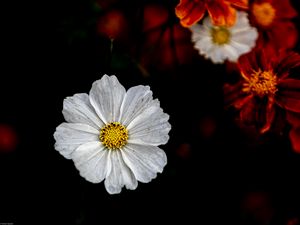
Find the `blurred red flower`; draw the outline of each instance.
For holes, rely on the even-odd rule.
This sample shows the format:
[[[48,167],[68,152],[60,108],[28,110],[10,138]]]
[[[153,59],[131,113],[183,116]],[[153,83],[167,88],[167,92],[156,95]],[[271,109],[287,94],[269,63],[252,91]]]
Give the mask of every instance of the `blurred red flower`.
[[[297,12],[290,4],[289,0],[255,0],[249,5],[250,11],[250,21],[253,26],[257,27],[259,34],[258,43],[257,47],[260,48],[269,45],[275,46],[275,48],[284,48],[286,49],[293,48],[296,44],[298,37],[298,32],[294,24],[291,20],[292,19],[297,16]]]
[[[102,35],[111,39],[114,39],[123,38],[128,34],[127,30],[128,26],[127,21],[125,17],[121,11],[117,10],[111,10],[106,13],[98,19],[97,25],[97,29],[98,33]]]
[[[208,10],[209,15],[211,18],[214,25],[223,26],[230,26],[235,24],[236,18],[236,11],[234,7],[237,7],[241,9],[248,9],[248,0],[180,0],[179,4],[175,7],[175,12],[177,16],[180,20],[180,22],[184,27],[188,27],[196,23],[201,20]]]
[[[15,150],[17,143],[17,135],[15,131],[11,126],[4,124],[0,124],[0,152],[10,152]]]
[[[256,50],[248,54],[241,57],[238,62],[238,66],[240,70],[242,79],[235,85],[225,84],[224,88],[225,94],[225,101],[240,111],[238,120],[244,124],[255,126],[262,133],[269,130],[276,116],[285,115],[287,120],[292,126],[291,142],[296,151],[300,151],[299,147],[300,143],[300,134],[299,130],[300,126],[300,97],[300,79],[294,78],[290,76],[290,69],[300,66],[300,56],[298,53],[281,51],[277,54],[270,49],[266,50]],[[280,114],[278,111],[283,111],[286,113]]]
[[[143,14],[143,24],[142,42],[133,50],[142,67],[150,68],[152,66],[161,70],[165,70],[172,69],[178,65],[187,63],[191,61],[193,55],[197,55],[197,53],[194,49],[191,39],[191,34],[189,30],[184,28],[178,24],[173,16],[166,7],[158,4],[149,4],[144,7]]]

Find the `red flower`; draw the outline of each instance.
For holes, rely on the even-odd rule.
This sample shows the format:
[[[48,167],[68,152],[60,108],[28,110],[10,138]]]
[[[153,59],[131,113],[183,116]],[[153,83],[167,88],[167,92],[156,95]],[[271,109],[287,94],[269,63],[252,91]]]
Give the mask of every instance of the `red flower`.
[[[192,57],[199,54],[194,49],[191,39],[191,35],[189,30],[184,28],[177,23],[176,18],[174,18],[168,8],[162,5],[156,4],[147,4],[144,8],[142,21],[143,29],[140,38],[141,42],[137,42],[136,48],[133,49],[134,58],[138,58],[139,64],[143,71],[153,68],[160,70],[171,70],[176,69],[178,65],[186,64],[192,60]]]
[[[180,3],[176,7],[175,12],[181,23],[184,27],[188,27],[196,23],[202,19],[207,10],[214,24],[220,26],[231,26],[235,24],[236,18],[236,12],[234,6],[243,9],[247,9],[248,5],[248,0],[180,0]]]
[[[126,32],[128,24],[126,19],[122,12],[118,10],[111,10],[99,18],[97,26],[97,29],[98,33],[112,39],[120,38],[126,36],[127,32]]]
[[[260,48],[270,44],[276,48],[283,48],[288,49],[294,47],[297,41],[298,37],[298,33],[296,28],[291,19],[297,16],[296,10],[290,5],[289,0],[255,0],[249,5],[250,11],[250,20],[253,25],[257,28],[260,34],[258,41],[258,48]]]
[[[276,53],[270,49],[266,50],[256,50],[246,55],[240,57],[238,64],[241,74],[241,79],[237,84],[233,85],[226,84],[224,88],[226,96],[225,100],[228,104],[233,105],[236,109],[240,110],[239,117],[239,121],[245,124],[254,126],[259,129],[261,133],[268,131],[274,121],[276,116],[282,115],[282,110],[286,116],[287,121],[291,124],[292,128],[290,135],[292,144],[295,150],[300,151],[300,76],[298,76],[299,80],[290,76],[290,69],[300,66],[300,56],[298,53],[282,51]],[[281,122],[280,117],[276,117],[278,122]]]

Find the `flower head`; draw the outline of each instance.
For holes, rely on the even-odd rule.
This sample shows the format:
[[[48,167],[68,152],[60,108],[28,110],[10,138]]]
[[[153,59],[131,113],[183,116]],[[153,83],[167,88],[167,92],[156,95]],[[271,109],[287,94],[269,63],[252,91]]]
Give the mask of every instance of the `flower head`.
[[[205,56],[205,58],[209,58],[215,63],[223,63],[227,59],[232,62],[236,62],[241,55],[248,52],[255,46],[255,42],[258,34],[255,28],[249,26],[249,22],[247,18],[247,14],[243,12],[238,12],[238,16],[237,21],[235,25],[231,27],[217,26],[213,25],[208,17],[204,19],[203,25],[198,24],[194,25],[190,28],[192,32],[192,40],[195,44],[194,48],[198,49],[200,54]]]
[[[231,26],[235,24],[236,18],[236,12],[235,8],[247,9],[248,5],[248,0],[180,0],[180,3],[176,7],[175,12],[180,21],[181,24],[186,27],[189,27],[200,21],[204,16],[207,10],[212,21],[212,23],[217,26]]]
[[[171,127],[168,122],[169,116],[163,112],[157,99],[153,99],[149,86],[136,86],[131,88],[126,92],[125,88],[121,85],[115,76],[110,76],[104,75],[101,79],[94,82],[89,94],[77,94],[64,100],[63,113],[67,123],[63,123],[57,127],[54,137],[56,141],[55,145],[55,149],[61,153],[65,158],[73,160],[76,167],[80,172],[80,175],[90,182],[99,183],[105,179],[104,183],[107,191],[111,194],[120,193],[123,186],[132,190],[137,188],[137,181],[146,183],[155,178],[157,173],[162,171],[167,162],[165,152],[156,146],[167,143],[169,138],[168,133]]]
[[[278,48],[284,48],[286,49],[293,48],[297,42],[298,34],[297,30],[291,19],[297,16],[297,12],[290,4],[289,0],[255,0],[249,5],[250,11],[250,22],[258,29],[259,33],[259,39],[258,43],[261,45],[257,46],[260,48],[270,44]]]
[[[300,66],[300,55],[296,53],[292,52],[281,51],[276,55],[274,50],[269,49],[267,50],[256,50],[244,56],[240,57],[238,64],[241,74],[241,79],[237,84],[233,85],[226,84],[225,87],[226,101],[240,111],[239,118],[242,123],[255,126],[263,133],[270,129],[276,117],[276,113],[280,111],[284,111],[288,122],[292,125],[293,136],[292,143],[296,143],[299,147],[300,137],[295,138],[295,129],[300,127],[300,119],[294,119],[300,117],[300,79],[295,78],[290,76],[290,69]]]

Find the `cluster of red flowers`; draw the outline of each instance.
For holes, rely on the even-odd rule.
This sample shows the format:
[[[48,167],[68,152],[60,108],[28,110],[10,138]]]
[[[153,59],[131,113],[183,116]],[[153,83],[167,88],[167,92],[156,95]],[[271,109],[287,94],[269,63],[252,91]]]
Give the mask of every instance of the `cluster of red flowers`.
[[[241,56],[238,61],[237,65],[240,76],[240,80],[234,84],[224,84],[225,98],[225,102],[239,111],[239,116],[238,121],[247,127],[253,127],[262,134],[276,127],[283,128],[286,123],[281,123],[286,121],[290,126],[290,138],[292,146],[295,151],[300,153],[300,71],[293,73],[297,67],[300,68],[300,55],[292,50],[295,46],[298,38],[297,30],[292,20],[297,16],[297,13],[288,0],[253,0],[248,2],[248,0],[181,0],[176,7],[175,12],[183,27],[189,27],[201,21],[205,14],[208,14],[213,24],[217,26],[221,26],[230,27],[235,23],[237,10],[247,11],[250,22],[259,32],[259,36],[254,49],[249,53]]]

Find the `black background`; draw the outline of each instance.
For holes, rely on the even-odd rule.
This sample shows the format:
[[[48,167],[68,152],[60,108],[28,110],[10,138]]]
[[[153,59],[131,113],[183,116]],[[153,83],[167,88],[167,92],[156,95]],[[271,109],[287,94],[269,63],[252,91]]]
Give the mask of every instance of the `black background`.
[[[7,3],[1,42],[2,67],[0,89],[1,102],[0,123],[11,125],[16,131],[19,139],[17,149],[9,153],[1,153],[0,164],[1,200],[0,222],[12,222],[16,224],[95,224],[122,222],[153,222],[181,220],[188,224],[259,224],[251,221],[241,207],[243,200],[249,193],[259,192],[269,196],[274,215],[271,224],[287,224],[288,219],[298,217],[300,208],[299,178],[300,166],[300,156],[292,151],[286,130],[279,136],[273,133],[258,137],[242,131],[234,122],[233,112],[224,110],[222,87],[227,75],[225,65],[215,65],[199,56],[194,52],[190,61],[182,64],[174,62],[173,67],[157,68],[155,61],[150,62],[146,68],[149,75],[145,76],[137,67],[134,62],[139,60],[137,56],[130,54],[131,47],[139,48],[143,40],[137,17],[141,9],[150,2],[160,4],[170,9],[170,26],[178,22],[173,11],[177,1],[116,1],[112,6],[124,11],[130,22],[131,29],[130,40],[126,42],[115,41],[112,55],[110,51],[110,40],[96,33],[95,22],[104,12],[93,8],[94,1],[89,0],[58,0],[45,2]],[[93,82],[105,74],[116,74],[119,80],[127,88],[139,84],[150,85],[155,97],[160,99],[162,108],[169,114],[172,127],[169,143],[162,147],[168,156],[168,163],[162,174],[148,184],[139,183],[138,188],[134,191],[123,190],[121,194],[109,196],[102,183],[98,184],[87,183],[78,173],[71,160],[67,160],[54,150],[53,134],[57,126],[64,121],[61,111],[63,99],[76,93],[88,93]],[[212,122],[213,130],[210,134],[203,130],[207,121]],[[299,4],[294,0],[293,5],[300,11]],[[295,21],[299,29],[299,17]],[[299,44],[295,50],[300,50]]]

